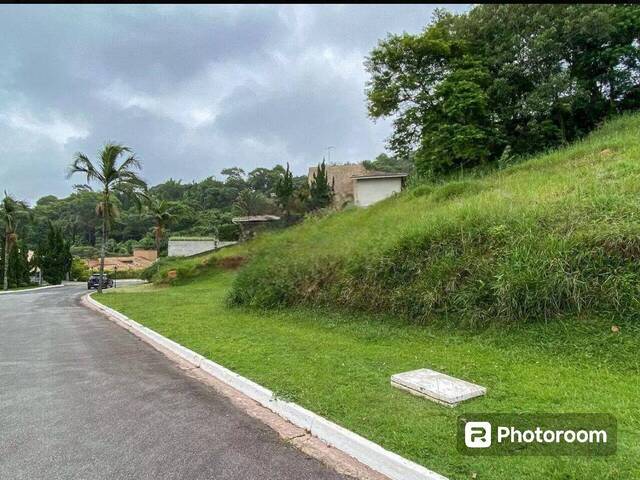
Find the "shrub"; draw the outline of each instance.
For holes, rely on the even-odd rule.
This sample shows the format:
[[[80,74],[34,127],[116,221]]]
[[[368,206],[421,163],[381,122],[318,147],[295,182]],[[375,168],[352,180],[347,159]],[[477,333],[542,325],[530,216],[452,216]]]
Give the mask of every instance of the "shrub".
[[[72,261],[70,276],[73,281],[87,281],[91,273],[90,269],[82,259],[78,257],[74,257]]]

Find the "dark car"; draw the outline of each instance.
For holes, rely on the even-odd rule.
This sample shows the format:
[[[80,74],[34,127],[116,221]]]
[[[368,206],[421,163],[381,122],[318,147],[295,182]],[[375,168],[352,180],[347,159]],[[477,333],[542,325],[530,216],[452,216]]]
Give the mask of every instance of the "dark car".
[[[90,291],[90,289],[97,289],[100,283],[100,274],[92,274],[87,283],[87,287]],[[102,289],[113,287],[113,280],[111,279],[105,274],[102,278]]]

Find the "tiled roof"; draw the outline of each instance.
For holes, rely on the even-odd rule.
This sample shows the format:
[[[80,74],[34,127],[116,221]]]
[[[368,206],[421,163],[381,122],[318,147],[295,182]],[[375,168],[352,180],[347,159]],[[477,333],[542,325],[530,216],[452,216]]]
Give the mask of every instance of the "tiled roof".
[[[155,250],[134,250],[134,256],[105,257],[105,268],[110,270],[116,267],[119,269],[140,269],[147,268],[155,262],[157,256]],[[85,262],[89,268],[99,268],[100,263],[100,259],[86,259]]]

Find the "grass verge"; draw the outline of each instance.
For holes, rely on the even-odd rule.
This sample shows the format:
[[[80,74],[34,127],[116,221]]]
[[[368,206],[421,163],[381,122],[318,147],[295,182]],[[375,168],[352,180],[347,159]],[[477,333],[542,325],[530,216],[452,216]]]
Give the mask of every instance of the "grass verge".
[[[494,327],[474,332],[452,328],[446,319],[434,319],[429,326],[415,326],[388,316],[336,313],[300,308],[267,311],[228,306],[226,298],[237,273],[201,268],[198,277],[177,281],[170,287],[149,285],[112,290],[95,299],[197,352],[338,423],[403,456],[454,479],[631,479],[640,478],[640,358],[637,354],[640,331],[635,322],[619,322],[620,332],[613,333],[610,318],[591,316],[558,318],[553,322],[522,326]],[[467,412],[585,412],[612,413],[619,421],[617,456],[600,458],[562,457],[466,457],[458,453],[455,446],[456,417]],[[390,374],[423,367],[432,368],[488,387],[488,396],[449,409],[389,387]],[[184,260],[185,265],[203,264],[201,260]]]

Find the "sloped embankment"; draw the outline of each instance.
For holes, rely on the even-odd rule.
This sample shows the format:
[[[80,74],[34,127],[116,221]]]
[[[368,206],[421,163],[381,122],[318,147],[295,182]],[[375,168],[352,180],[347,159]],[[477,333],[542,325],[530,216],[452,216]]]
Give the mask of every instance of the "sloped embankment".
[[[628,115],[610,122],[581,142],[480,178],[417,187],[367,209],[351,209],[319,219],[310,220],[295,228],[259,239],[251,249],[250,259],[237,276],[230,297],[232,303],[265,307],[300,305],[318,306],[399,315],[420,323],[439,317],[456,324],[474,325],[489,322],[515,322],[548,319],[567,314],[594,311],[626,316],[637,315],[640,290],[640,115]]]

